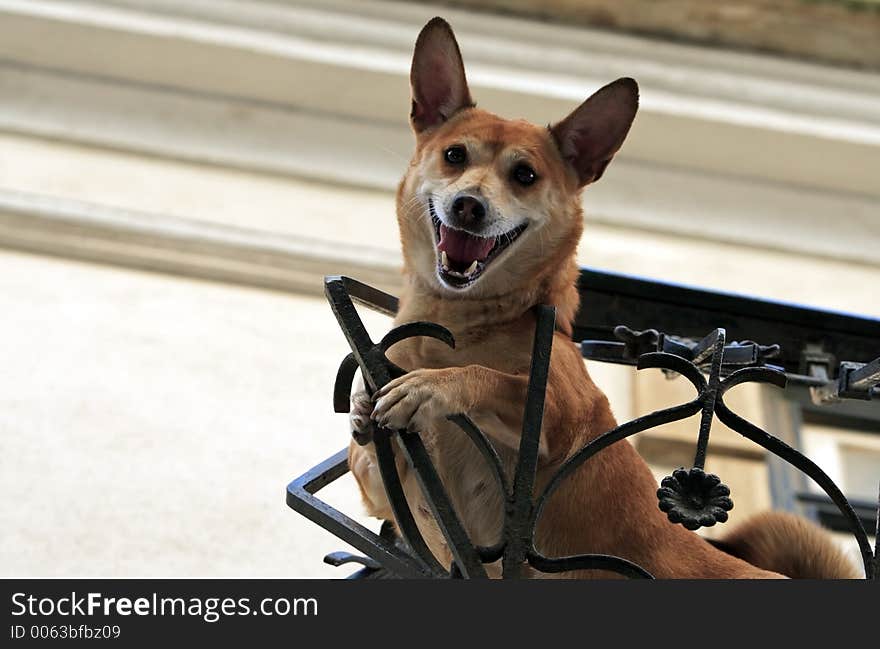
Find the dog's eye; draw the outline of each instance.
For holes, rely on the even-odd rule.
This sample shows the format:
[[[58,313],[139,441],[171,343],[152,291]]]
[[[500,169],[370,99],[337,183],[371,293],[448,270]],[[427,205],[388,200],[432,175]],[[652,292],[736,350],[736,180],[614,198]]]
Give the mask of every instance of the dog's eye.
[[[446,149],[444,153],[444,157],[447,162],[453,165],[461,165],[465,163],[467,159],[467,153],[465,147],[460,145],[453,145]]]
[[[527,186],[531,185],[536,181],[538,177],[535,171],[528,165],[524,163],[520,163],[513,169],[512,176],[520,185]]]

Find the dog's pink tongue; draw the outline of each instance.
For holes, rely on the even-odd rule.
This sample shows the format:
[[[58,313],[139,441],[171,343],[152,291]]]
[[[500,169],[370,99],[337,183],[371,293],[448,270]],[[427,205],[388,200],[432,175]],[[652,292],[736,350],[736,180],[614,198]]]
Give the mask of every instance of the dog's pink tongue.
[[[440,240],[437,247],[439,251],[445,251],[449,259],[461,263],[470,263],[476,260],[483,261],[495,245],[495,239],[478,237],[474,236],[462,231],[449,228],[442,223],[439,228]]]

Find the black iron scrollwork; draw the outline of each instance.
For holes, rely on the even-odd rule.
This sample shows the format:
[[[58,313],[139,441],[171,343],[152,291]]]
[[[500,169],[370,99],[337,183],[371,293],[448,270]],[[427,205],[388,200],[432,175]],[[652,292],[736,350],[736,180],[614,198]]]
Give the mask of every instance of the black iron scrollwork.
[[[604,570],[635,578],[651,578],[645,569],[621,557],[593,554],[565,557],[546,557],[535,548],[535,530],[548,499],[584,463],[608,446],[645,430],[701,414],[693,467],[679,469],[662,481],[657,504],[670,520],[692,530],[726,521],[733,504],[728,487],[704,469],[713,418],[791,464],[814,480],[840,509],[858,543],[868,578],[880,578],[880,567],[860,519],[838,487],[815,463],[793,448],[729,410],[723,398],[730,388],[749,381],[785,387],[786,375],[766,362],[780,352],[777,345],[763,346],[751,341],[727,343],[725,329],[717,329],[701,340],[676,337],[653,330],[635,331],[619,325],[613,333],[622,342],[584,341],[580,345],[585,358],[637,365],[638,369],[656,368],[685,377],[698,392],[690,402],[666,408],[624,423],[594,439],[568,459],[536,498],[534,493],[539,441],[556,312],[550,305],[535,308],[536,325],[520,446],[512,482],[508,480],[497,452],[479,427],[463,413],[448,417],[469,437],[489,468],[506,502],[502,540],[489,548],[473,544],[459,518],[418,434],[372,426],[368,433],[356,436],[357,444],[373,443],[386,493],[393,510],[399,535],[375,534],[314,496],[316,492],[348,471],[345,449],[287,485],[288,505],[364,553],[365,558],[346,553],[329,554],[326,560],[335,565],[359,563],[365,566],[358,576],[382,573],[401,577],[486,578],[485,564],[500,561],[503,578],[525,577],[527,570],[551,573],[579,570]],[[324,291],[351,350],[337,372],[333,401],[336,412],[348,412],[351,383],[359,369],[370,394],[407,371],[388,360],[385,353],[394,344],[412,336],[430,336],[452,347],[455,343],[451,332],[431,322],[408,323],[392,329],[378,344],[370,339],[354,305],[356,301],[391,315],[397,308],[396,298],[346,277],[327,277]],[[399,451],[410,466],[454,558],[450,566],[441,565],[426,544],[416,524],[397,471],[395,455]],[[874,363],[856,367],[848,385],[855,390],[873,390],[879,372]]]

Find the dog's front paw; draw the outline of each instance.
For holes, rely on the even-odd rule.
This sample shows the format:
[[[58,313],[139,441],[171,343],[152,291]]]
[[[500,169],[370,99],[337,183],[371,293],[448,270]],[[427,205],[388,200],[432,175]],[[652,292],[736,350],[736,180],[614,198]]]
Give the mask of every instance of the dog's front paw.
[[[376,403],[370,417],[380,425],[389,428],[414,432],[425,430],[434,420],[465,411],[465,405],[461,397],[461,385],[456,382],[455,376],[456,368],[450,369],[427,369],[415,370],[390,382],[376,393]]]
[[[371,431],[370,416],[373,409],[373,401],[364,389],[354,392],[351,396],[351,406],[349,414],[349,418],[352,434],[357,439],[368,435]]]

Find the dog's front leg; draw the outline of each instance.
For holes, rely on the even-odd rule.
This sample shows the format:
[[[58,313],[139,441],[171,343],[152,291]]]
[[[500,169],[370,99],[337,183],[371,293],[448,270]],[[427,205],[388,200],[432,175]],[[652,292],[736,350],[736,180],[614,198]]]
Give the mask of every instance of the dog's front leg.
[[[514,449],[518,448],[528,381],[528,376],[510,374],[477,365],[463,367],[415,370],[390,382],[376,393],[375,407],[371,415],[372,419],[383,426],[411,431],[422,431],[430,428],[430,423],[454,414],[466,413],[494,439]],[[550,427],[557,409],[548,386],[543,431]],[[547,457],[548,451],[545,435],[542,431],[539,451],[543,457]]]

